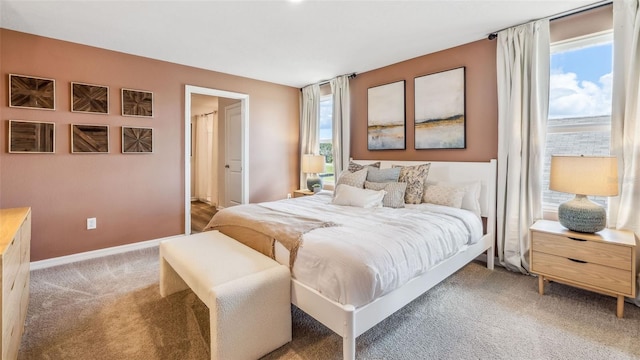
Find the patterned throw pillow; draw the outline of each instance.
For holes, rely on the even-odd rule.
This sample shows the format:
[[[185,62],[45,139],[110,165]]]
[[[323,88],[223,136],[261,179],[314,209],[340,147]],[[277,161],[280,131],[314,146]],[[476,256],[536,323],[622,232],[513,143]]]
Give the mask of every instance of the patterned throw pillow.
[[[367,166],[362,169],[354,172],[344,171],[339,175],[336,185],[336,190],[338,185],[343,184],[351,186],[362,189],[366,180],[368,170]]]
[[[370,167],[367,176],[367,181],[372,182],[379,183],[394,182],[398,182],[399,175],[402,168],[393,168],[379,169],[375,167]]]
[[[426,190],[423,198],[424,202],[439,205],[449,206],[450,207],[461,208],[463,198],[465,194],[464,188],[454,186],[438,185],[429,185]]]
[[[382,183],[365,181],[365,189],[369,189],[378,191],[381,190],[385,190],[386,194],[383,199],[382,203],[384,207],[397,208],[404,208],[404,197],[407,184],[406,183],[392,182]]]
[[[410,166],[403,166],[395,165],[392,167],[400,167],[401,169],[398,181],[407,183],[405,194],[405,203],[410,204],[417,204],[421,203],[424,190],[424,186],[430,167],[430,162],[425,164]]]
[[[348,168],[348,171],[351,172],[355,172],[367,167],[374,167],[379,168],[381,163],[380,162],[376,162],[371,164],[365,165],[361,165],[350,161]]]

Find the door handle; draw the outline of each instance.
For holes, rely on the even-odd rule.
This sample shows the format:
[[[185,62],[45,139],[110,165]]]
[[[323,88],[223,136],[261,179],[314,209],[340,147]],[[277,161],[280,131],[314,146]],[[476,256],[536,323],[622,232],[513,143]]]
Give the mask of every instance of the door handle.
[[[231,167],[227,164],[226,166],[225,164],[225,168],[227,168],[227,169]]]

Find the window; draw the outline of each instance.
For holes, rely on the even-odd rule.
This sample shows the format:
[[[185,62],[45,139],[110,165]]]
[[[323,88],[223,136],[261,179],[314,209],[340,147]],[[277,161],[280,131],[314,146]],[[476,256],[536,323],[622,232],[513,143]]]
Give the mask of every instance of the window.
[[[332,142],[333,141],[332,134],[332,123],[333,101],[332,94],[321,96],[320,105],[320,112],[319,125],[320,129],[319,133],[320,155],[325,156],[325,172],[319,175],[322,179],[324,184],[335,184],[334,177],[333,163]]]
[[[549,190],[549,176],[551,155],[583,155],[608,156],[610,149],[611,98],[612,64],[612,31],[601,33],[557,43],[551,45],[549,114],[546,140],[543,189],[543,205],[545,212],[556,212],[559,204],[572,199],[574,195]],[[590,197],[590,199],[606,208],[608,197]]]

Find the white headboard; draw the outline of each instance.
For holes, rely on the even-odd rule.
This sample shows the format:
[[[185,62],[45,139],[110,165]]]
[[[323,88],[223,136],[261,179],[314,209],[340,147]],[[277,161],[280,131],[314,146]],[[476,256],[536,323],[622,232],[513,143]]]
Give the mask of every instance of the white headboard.
[[[481,212],[483,217],[487,217],[488,221],[495,221],[496,215],[496,197],[497,175],[497,161],[493,159],[487,162],[452,162],[430,161],[404,161],[382,160],[351,160],[354,162],[363,165],[381,161],[381,168],[389,168],[393,165],[417,165],[427,163],[431,163],[427,179],[431,181],[464,182],[477,180],[481,181],[482,186],[480,198]]]

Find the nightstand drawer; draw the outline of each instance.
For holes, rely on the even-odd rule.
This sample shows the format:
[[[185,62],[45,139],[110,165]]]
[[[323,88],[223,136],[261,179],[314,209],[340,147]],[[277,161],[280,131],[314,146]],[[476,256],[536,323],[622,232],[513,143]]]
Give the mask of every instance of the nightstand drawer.
[[[632,292],[632,272],[588,262],[583,263],[570,260],[568,257],[557,256],[535,251],[532,254],[532,271],[536,273],[567,280],[581,284],[589,287],[593,287],[612,292],[619,293],[631,296]],[[575,260],[575,256],[569,257]]]
[[[583,240],[557,235],[540,232],[535,232],[532,237],[532,250],[538,252],[556,255],[562,257],[574,259],[607,266],[617,268],[622,270],[631,271],[632,267],[632,254],[633,248],[607,243]]]

